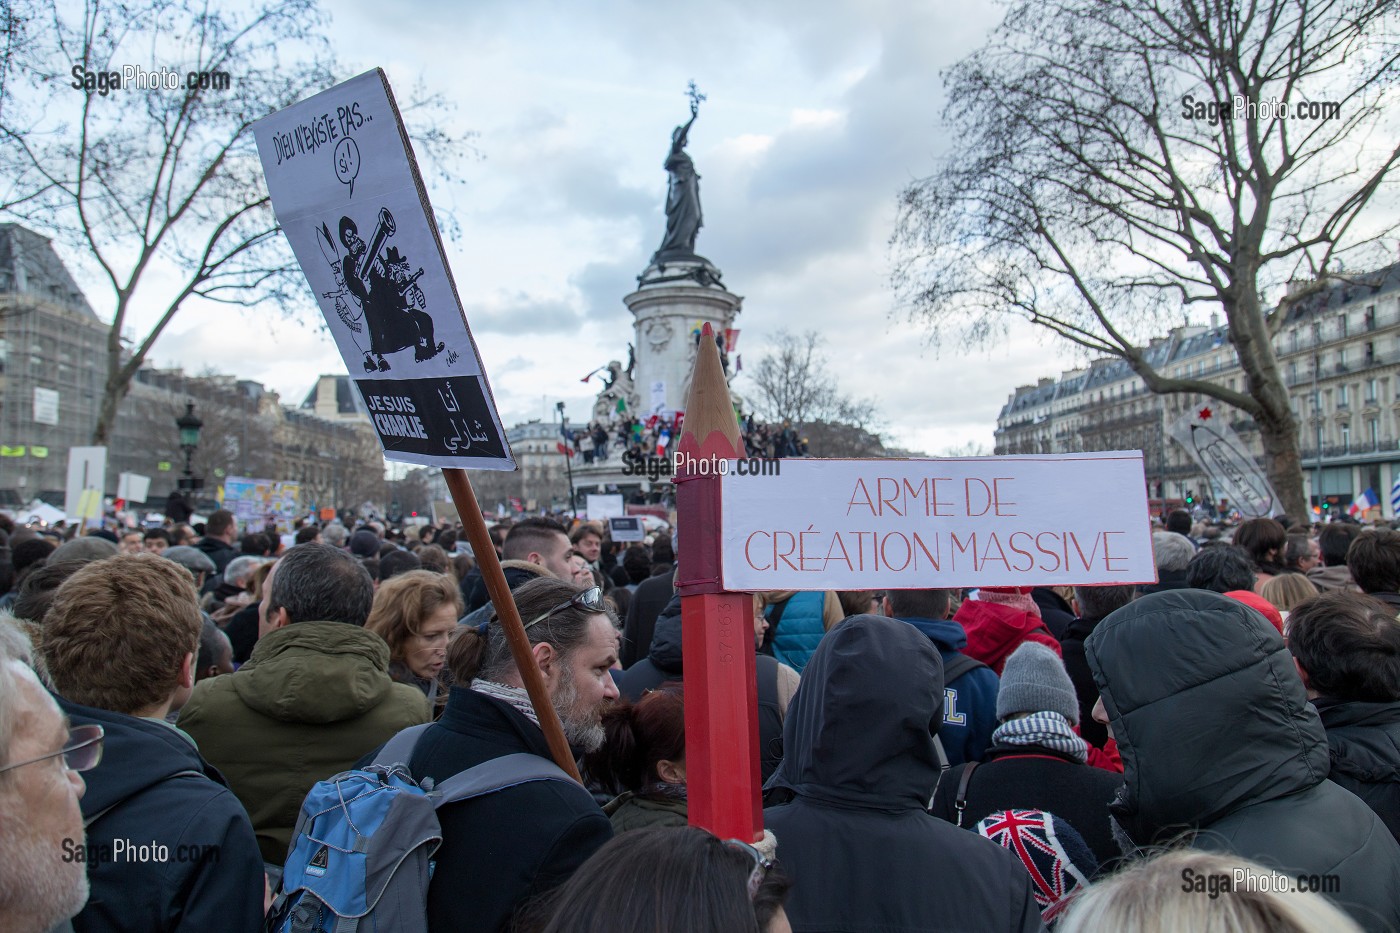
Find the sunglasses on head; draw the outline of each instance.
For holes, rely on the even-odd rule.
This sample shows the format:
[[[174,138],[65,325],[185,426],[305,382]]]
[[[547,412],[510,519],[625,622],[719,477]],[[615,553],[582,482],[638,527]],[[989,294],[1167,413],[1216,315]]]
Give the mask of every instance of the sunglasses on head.
[[[526,629],[554,615],[571,607],[583,611],[595,613],[604,611],[605,605],[601,587],[594,586],[577,593],[567,601],[540,615],[525,624],[522,628]]]
[[[16,768],[63,755],[66,769],[77,772],[87,771],[97,766],[101,759],[103,750],[104,728],[99,725],[82,725],[69,728],[68,739],[60,750],[44,755],[0,767],[0,772],[9,771]]]
[[[751,901],[755,899],[768,870],[772,868],[773,862],[767,858],[754,846],[736,839],[725,839],[723,845],[741,852],[753,859],[754,865],[747,882],[747,890]]]

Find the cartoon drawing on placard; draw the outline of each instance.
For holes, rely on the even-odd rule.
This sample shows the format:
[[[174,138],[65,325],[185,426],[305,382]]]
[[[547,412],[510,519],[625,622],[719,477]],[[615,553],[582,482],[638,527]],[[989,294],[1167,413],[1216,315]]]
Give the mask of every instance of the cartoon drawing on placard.
[[[363,357],[363,365],[367,372],[377,371],[377,365],[365,347],[361,337],[364,331],[363,316],[359,300],[348,290],[344,277],[341,257],[327,226],[323,223],[317,228],[316,240],[329,267],[337,287],[335,291],[324,292],[323,297],[334,302],[336,314],[350,333],[351,339]]]
[[[416,281],[425,274],[422,266],[410,274],[410,262],[395,245],[384,249],[385,243],[398,229],[388,208],[380,208],[376,226],[368,244],[358,233],[358,226],[350,216],[342,216],[339,225],[339,238],[347,253],[341,263],[341,278],[350,293],[360,305],[369,331],[369,350],[363,354],[366,371],[388,372],[393,367],[385,357],[413,347],[415,364],[431,360],[444,350],[445,344],[435,339],[433,319],[426,311],[426,295]]]

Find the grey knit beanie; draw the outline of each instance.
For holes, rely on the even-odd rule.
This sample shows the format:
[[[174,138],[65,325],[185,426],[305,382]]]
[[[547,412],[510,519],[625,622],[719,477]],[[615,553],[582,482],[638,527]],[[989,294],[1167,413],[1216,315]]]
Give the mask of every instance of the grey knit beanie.
[[[1024,642],[1008,657],[1001,676],[996,712],[998,718],[1003,720],[1015,714],[1048,711],[1059,713],[1072,724],[1077,724],[1079,719],[1079,705],[1074,687],[1059,657],[1050,649],[1040,643]]]

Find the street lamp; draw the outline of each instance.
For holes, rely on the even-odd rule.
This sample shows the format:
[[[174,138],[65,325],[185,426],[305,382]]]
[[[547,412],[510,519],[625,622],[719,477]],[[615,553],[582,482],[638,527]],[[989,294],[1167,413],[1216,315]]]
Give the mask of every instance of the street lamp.
[[[178,486],[189,508],[193,511],[195,504],[195,492],[203,488],[203,480],[193,475],[192,458],[198,446],[200,433],[203,423],[194,413],[194,402],[187,401],[185,413],[175,420],[179,433],[180,445],[186,459],[183,477],[179,479]]]
[[[573,450],[567,435],[565,409],[565,404],[562,400],[556,403],[556,410],[560,420],[560,445],[567,445],[563,451],[565,459],[569,490],[569,505],[573,519],[577,520],[575,491],[572,476],[572,462]]]

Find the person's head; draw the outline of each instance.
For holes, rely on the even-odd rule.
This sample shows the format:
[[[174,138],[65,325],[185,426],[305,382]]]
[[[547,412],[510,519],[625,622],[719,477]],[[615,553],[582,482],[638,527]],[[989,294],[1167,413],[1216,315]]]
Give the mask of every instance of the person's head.
[[[392,548],[390,552],[381,556],[378,563],[378,579],[381,585],[400,575],[414,571],[422,570],[422,562],[418,556],[410,552]]]
[[[229,562],[225,568],[223,575],[225,583],[244,589],[248,589],[255,571],[266,562],[262,557],[254,556],[245,554],[235,558]]]
[[[595,579],[589,563],[584,556],[575,551],[571,551],[568,559],[571,572],[569,580],[575,587],[587,587],[595,585]]]
[[[1298,890],[1292,880],[1238,856],[1180,848],[1149,859],[1139,859],[1117,874],[1096,881],[1072,902],[1056,930],[1060,933],[1098,933],[1102,931],[1133,931],[1137,933],[1171,933],[1194,930],[1227,931],[1231,933],[1360,933],[1359,927],[1342,911],[1321,895]],[[1246,874],[1258,880],[1254,885],[1235,882]]]
[[[1046,646],[1033,642],[1023,642],[1006,660],[999,684],[996,705],[997,719],[1004,721],[1042,712],[1052,712],[1061,715],[1072,725],[1077,725],[1079,720],[1079,705],[1074,687],[1059,656]]]
[[[525,519],[511,527],[505,538],[503,553],[505,559],[527,561],[544,567],[562,581],[570,580],[571,573],[567,559],[571,544],[563,525],[551,519],[539,517]]]
[[[443,548],[435,544],[422,546],[416,553],[423,569],[443,574],[451,574],[453,570],[448,554]]]
[[[345,552],[326,544],[307,544],[292,548],[282,556],[264,584],[262,635],[288,624],[312,621],[339,622],[359,626],[365,625],[374,600],[374,584],[369,574],[357,560]]]
[[[1104,586],[1074,586],[1074,602],[1078,609],[1079,617],[1092,620],[1101,619],[1120,608],[1127,605],[1137,597],[1137,589],[1135,585],[1108,585]]]
[[[599,559],[601,552],[603,538],[601,530],[595,523],[585,523],[578,526],[570,536],[570,541],[574,549],[584,556],[585,560],[591,564],[596,563]]]
[[[1169,512],[1166,518],[1165,527],[1167,531],[1182,535],[1189,536],[1192,528],[1192,521],[1190,513],[1184,509],[1176,509]]]
[[[84,561],[51,561],[27,574],[12,608],[12,612],[15,617],[38,625],[42,623],[58,589],[68,578],[90,562]]]
[[[1318,589],[1303,573],[1286,573],[1274,577],[1263,584],[1260,589],[1260,596],[1282,612],[1289,612],[1301,603],[1318,595]]]
[[[250,533],[243,536],[240,541],[240,554],[261,557],[270,556],[272,546],[267,535],[260,533]]]
[[[1197,552],[1189,539],[1178,533],[1165,531],[1153,532],[1152,541],[1154,563],[1159,572],[1179,572],[1184,571]]]
[[[622,700],[610,707],[602,719],[606,740],[603,747],[585,758],[585,767],[591,779],[619,793],[626,791],[642,792],[658,784],[684,785],[686,781],[685,748],[685,723],[683,691],[679,684],[669,684],[647,692],[635,704]]]
[[[1213,591],[1221,594],[1236,590],[1253,590],[1256,578],[1254,566],[1248,554],[1240,547],[1222,544],[1204,548],[1192,558],[1187,568],[1186,580],[1188,587]]]
[[[298,545],[308,543],[321,543],[321,531],[319,527],[312,525],[308,525],[298,529],[295,533],[294,540],[294,545]]]
[[[69,561],[91,562],[108,558],[120,553],[116,544],[102,537],[86,536],[66,541],[57,548],[49,558],[50,563]]]
[[[143,542],[146,551],[159,556],[171,545],[171,536],[166,529],[150,529],[145,532]]]
[[[587,860],[548,900],[549,920],[541,926],[545,933],[652,933],[660,929],[672,933],[767,933],[789,929],[783,906],[791,881],[747,844],[723,841],[702,829],[687,826],[636,830],[617,835]]]
[[[1378,530],[1359,534],[1349,548],[1345,562],[1355,583],[1366,593],[1400,592],[1400,531]]]
[[[1374,598],[1340,590],[1333,590],[1319,595],[1295,608],[1289,615],[1288,645],[1310,696],[1323,696],[1340,700],[1391,703],[1400,700],[1400,625],[1393,610]]]
[[[337,548],[344,548],[349,535],[348,529],[341,522],[336,521],[327,525],[321,532],[321,542]]]
[[[100,757],[100,740],[72,753],[72,762],[61,750],[75,743],[65,716],[31,669],[26,641],[16,627],[0,622],[0,746],[0,852],[0,917],[5,918],[6,929],[21,933],[45,933],[76,914],[88,900],[88,881],[84,862],[66,857],[72,845],[85,842],[83,816],[78,802],[86,789],[82,777],[70,765],[92,767]]]
[[[210,618],[204,618],[200,637],[198,654],[196,660],[196,682],[212,677],[233,672],[232,645],[227,635]]]
[[[195,583],[196,589],[202,587],[207,576],[216,572],[216,564],[208,555],[198,548],[189,546],[180,545],[166,549],[160,556],[164,559],[177,564],[189,572]]]
[[[922,618],[940,620],[948,618],[953,607],[953,591],[944,589],[913,590],[902,589],[888,591],[885,595],[883,602],[884,613],[895,618]]]
[[[205,536],[219,540],[231,545],[237,536],[236,518],[231,511],[224,509],[218,509],[211,514],[205,525]]]
[[[1290,534],[1287,539],[1284,551],[1284,564],[1287,568],[1300,574],[1305,574],[1319,564],[1320,554],[1317,544],[1305,534]]]
[[[1256,565],[1276,565],[1281,561],[1283,549],[1286,543],[1287,533],[1281,524],[1271,518],[1254,518],[1242,522],[1235,531],[1232,542],[1235,546],[1242,548]]]
[[[1012,852],[1024,866],[1032,879],[1032,891],[1043,922],[1053,924],[1081,891],[1087,889],[1099,869],[1099,862],[1076,827],[1053,813],[1040,809],[1019,808],[997,810],[977,822],[973,831]]]
[[[562,580],[540,576],[517,587],[512,594],[531,647],[531,655],[543,679],[570,743],[592,752],[601,746],[605,738],[601,722],[602,711],[619,695],[609,670],[617,662],[618,633],[615,621],[604,611],[587,607],[587,602],[600,595],[596,588],[581,590]],[[467,627],[451,642],[447,662],[455,683],[466,685],[476,677],[514,686],[524,686],[499,620],[493,614],[483,636],[478,629]]]
[[[382,637],[389,646],[391,660],[400,663],[417,678],[428,680],[438,677],[445,665],[447,647],[464,609],[458,586],[448,576],[428,570],[409,570],[380,585],[365,627]]]
[[[653,573],[657,573],[657,569],[674,564],[676,558],[669,531],[657,535],[651,547],[651,553]]]
[[[622,566],[631,584],[638,584],[650,576],[651,559],[645,547],[639,544],[631,544],[623,555]]]
[[[130,715],[160,717],[184,704],[193,686],[195,661],[203,624],[197,593],[188,575],[173,563],[151,555],[109,559],[84,566],[63,582],[45,619],[42,651],[49,678],[59,694],[75,703]]]
[[[1348,523],[1336,522],[1324,525],[1318,534],[1318,546],[1320,559],[1325,567],[1338,567],[1347,564],[1347,555],[1352,543],[1361,532],[1360,526]]]
[[[119,541],[119,548],[122,553],[131,555],[140,554],[143,550],[144,536],[142,532],[138,530],[128,530],[121,533]]]
[[[378,535],[369,528],[361,528],[350,536],[348,546],[351,554],[360,558],[378,557],[382,542]]]
[[[170,546],[192,545],[198,536],[192,526],[186,523],[176,523],[171,528],[169,533],[170,537]]]
[[[837,593],[844,617],[863,614],[881,614],[885,593],[881,591],[842,591]]]

